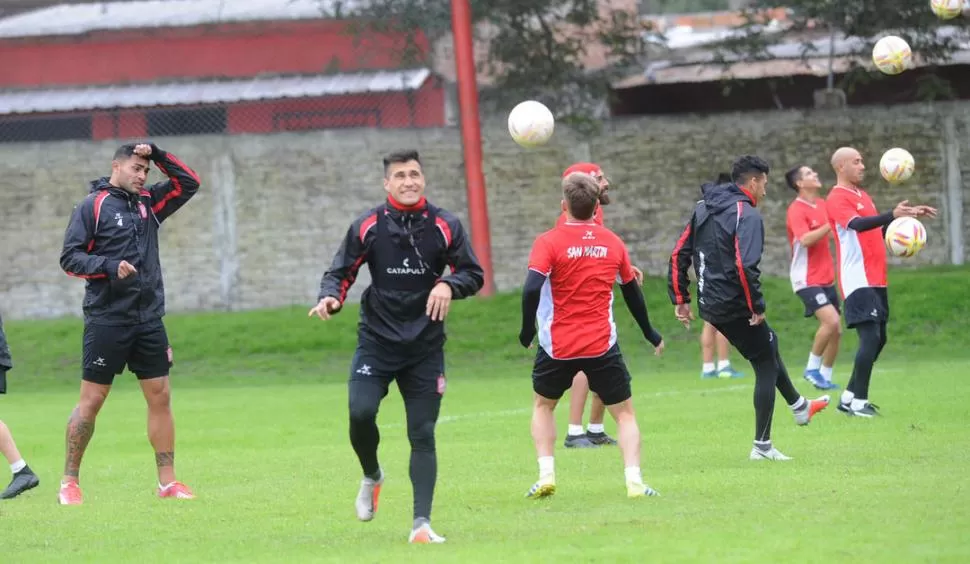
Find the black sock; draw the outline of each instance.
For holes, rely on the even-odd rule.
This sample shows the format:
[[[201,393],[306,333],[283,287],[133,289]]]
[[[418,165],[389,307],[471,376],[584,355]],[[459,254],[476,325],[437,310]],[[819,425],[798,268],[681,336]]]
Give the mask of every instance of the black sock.
[[[433,498],[437,474],[437,464],[434,431],[440,408],[441,397],[430,398],[404,398],[407,417],[408,436],[411,446],[411,451],[409,471],[414,497],[413,514],[415,519],[423,518],[430,521]]]

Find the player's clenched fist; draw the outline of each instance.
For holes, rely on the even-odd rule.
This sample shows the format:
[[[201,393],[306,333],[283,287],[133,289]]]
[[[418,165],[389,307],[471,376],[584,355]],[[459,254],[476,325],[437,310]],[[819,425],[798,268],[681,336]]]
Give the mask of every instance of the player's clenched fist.
[[[341,309],[341,305],[340,301],[333,297],[328,296],[320,300],[317,305],[308,312],[308,317],[316,316],[323,320],[327,320]]]
[[[138,272],[137,271],[134,266],[126,261],[121,261],[119,265],[117,275],[118,279],[124,279]]]

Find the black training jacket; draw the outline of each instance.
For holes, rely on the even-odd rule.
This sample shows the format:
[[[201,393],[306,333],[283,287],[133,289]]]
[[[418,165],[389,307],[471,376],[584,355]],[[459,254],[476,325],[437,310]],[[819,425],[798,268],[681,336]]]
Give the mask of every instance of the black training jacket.
[[[763,253],[764,237],[763,219],[750,198],[735,183],[706,184],[702,187],[703,199],[697,203],[689,222],[678,239],[671,254],[668,273],[668,294],[674,305],[690,303],[688,269],[693,265],[697,281],[698,307],[701,318],[710,322],[723,322],[739,318],[749,318],[755,313],[765,313],[765,304],[761,289],[759,264]]]
[[[13,369],[13,364],[2,323],[2,318],[0,318],[0,371]]]
[[[86,279],[86,290],[82,308],[86,323],[121,326],[138,324],[161,318],[165,312],[165,299],[158,244],[158,231],[161,224],[194,196],[200,185],[199,176],[174,156],[153,146],[152,160],[168,180],[146,187],[137,196],[109,184],[107,177],[90,182],[90,194],[75,207],[66,230],[60,265],[68,275]],[[124,260],[136,268],[137,273],[122,280],[117,278],[119,263]]]
[[[405,345],[410,351],[414,345],[430,348],[441,346],[445,340],[444,324],[440,322],[432,322],[426,314],[426,304],[431,290],[439,282],[445,282],[451,287],[454,300],[475,295],[483,287],[484,275],[459,219],[449,212],[423,201],[405,210],[390,201],[367,211],[352,223],[329,268],[322,277],[319,298],[334,297],[343,303],[360,267],[366,262],[371,274],[372,282],[362,295],[359,323],[359,334],[389,345]],[[446,267],[450,267],[452,273],[443,276]]]

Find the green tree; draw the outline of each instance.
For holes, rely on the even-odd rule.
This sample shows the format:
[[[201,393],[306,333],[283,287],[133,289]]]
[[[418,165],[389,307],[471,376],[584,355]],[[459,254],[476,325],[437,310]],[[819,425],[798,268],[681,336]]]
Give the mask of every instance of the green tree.
[[[603,13],[597,0],[471,0],[473,19],[477,31],[487,30],[477,38],[487,45],[487,56],[476,64],[492,77],[492,85],[480,89],[482,107],[510,109],[512,104],[525,99],[535,99],[547,104],[559,120],[578,128],[595,127],[597,115],[608,95],[609,81],[627,70],[639,58],[642,27],[636,14],[617,10]],[[395,49],[403,66],[429,63],[422,56],[416,40],[418,30],[432,41],[443,37],[451,31],[451,3],[447,0],[372,0],[365,3],[347,3],[351,9],[341,8],[340,16],[354,19],[353,31],[361,38],[369,33],[393,33],[401,38]],[[593,49],[605,51],[607,66],[593,71],[584,67],[585,58]]]
[[[800,59],[828,58],[830,66],[834,58],[849,57],[849,68],[838,83],[834,83],[834,72],[829,72],[829,88],[838,87],[851,93],[856,85],[888,78],[870,65],[874,43],[885,34],[899,35],[911,45],[915,60],[924,65],[934,65],[947,61],[968,37],[967,18],[961,17],[947,21],[938,20],[925,0],[752,0],[741,12],[746,21],[738,27],[736,36],[720,45],[716,59],[727,66],[736,61],[770,60],[780,58],[777,44],[800,37]],[[920,80],[916,94],[919,98],[929,100],[953,97],[949,83],[930,68]],[[773,32],[769,20],[768,10],[776,7],[782,3],[788,10],[791,27],[782,33]]]

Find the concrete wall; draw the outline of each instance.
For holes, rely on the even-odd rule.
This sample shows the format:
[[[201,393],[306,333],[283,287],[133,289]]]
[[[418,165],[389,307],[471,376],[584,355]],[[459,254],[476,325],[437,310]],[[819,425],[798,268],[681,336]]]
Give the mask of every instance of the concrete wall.
[[[535,235],[552,226],[559,211],[559,173],[572,161],[590,159],[600,162],[612,178],[614,203],[606,210],[607,224],[628,241],[634,261],[651,274],[663,273],[672,244],[699,193],[699,184],[726,169],[737,154],[758,153],[775,168],[764,208],[768,231],[764,271],[780,276],[788,272],[783,210],[792,196],[781,180],[784,169],[803,162],[819,169],[827,186],[834,180],[826,161],[837,146],[854,145],[869,159],[869,188],[881,210],[904,198],[939,206],[942,218],[928,222],[928,247],[907,265],[961,263],[967,254],[962,242],[970,231],[961,203],[970,193],[970,155],[970,104],[956,103],[927,106],[853,109],[835,112],[767,112],[754,114],[635,119],[610,122],[600,136],[580,140],[561,127],[549,145],[527,152],[511,142],[500,119],[485,124],[484,154],[496,285],[501,291],[517,287],[523,280],[528,252]],[[225,310],[314,303],[319,279],[353,217],[382,200],[380,155],[398,147],[415,147],[422,151],[431,200],[458,213],[468,229],[460,134],[457,129],[397,131],[349,130],[278,135],[155,139],[198,170],[204,182],[199,196],[163,226],[162,255],[170,311],[218,309]],[[84,282],[66,277],[57,266],[63,231],[74,203],[85,195],[87,180],[106,173],[115,142],[66,142],[42,144],[0,144],[0,309],[11,318],[60,316],[79,313]],[[878,177],[878,156],[895,145],[909,149],[917,160],[917,172],[905,186],[891,187]],[[351,296],[357,297],[370,278],[363,272]]]

